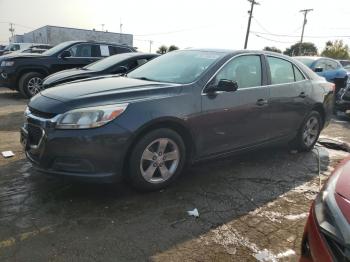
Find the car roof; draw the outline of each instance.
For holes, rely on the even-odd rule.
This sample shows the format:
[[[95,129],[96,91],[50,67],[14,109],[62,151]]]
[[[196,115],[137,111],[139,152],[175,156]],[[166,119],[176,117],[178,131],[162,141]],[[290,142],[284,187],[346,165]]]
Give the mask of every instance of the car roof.
[[[131,48],[129,47],[134,48],[125,44],[114,43],[112,42],[101,41],[85,40],[72,40],[70,41],[64,41],[64,42],[73,44],[80,43],[86,43],[103,44],[110,45],[121,46]]]
[[[252,54],[262,54],[279,57],[282,58],[289,60],[291,60],[295,57],[292,57],[279,53],[269,51],[259,50],[244,50],[246,49],[240,50],[220,49],[200,48],[190,48],[188,49],[182,49],[185,50],[191,50],[196,51],[211,52],[222,53],[228,55],[232,55],[247,54],[251,53]]]

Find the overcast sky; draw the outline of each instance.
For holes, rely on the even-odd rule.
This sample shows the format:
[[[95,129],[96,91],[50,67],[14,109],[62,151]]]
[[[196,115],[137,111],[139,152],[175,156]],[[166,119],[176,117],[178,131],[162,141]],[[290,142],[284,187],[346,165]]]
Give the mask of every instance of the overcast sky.
[[[113,32],[119,32],[120,19],[123,25],[123,32],[134,34],[134,45],[142,51],[149,51],[149,40],[153,40],[152,52],[156,50],[161,44],[169,45],[174,44],[181,48],[192,47],[201,47],[239,49],[243,48],[250,4],[247,0],[219,0],[213,1],[177,0],[173,1],[163,0],[135,0],[131,1],[107,0],[71,0],[67,1],[41,0],[0,0],[0,42],[7,42],[10,35],[8,21],[17,24],[15,28],[17,35],[45,25],[51,25],[101,30],[101,24],[105,24],[104,29]],[[283,50],[300,39],[303,16],[299,9],[313,8],[315,11],[308,13],[308,22],[306,26],[304,41],[314,42],[320,50],[324,47],[326,40],[343,39],[346,44],[350,44],[350,0],[258,0],[262,4],[255,7],[248,47],[250,49],[261,49],[265,46],[275,46]],[[286,35],[298,37],[283,37],[277,35]]]

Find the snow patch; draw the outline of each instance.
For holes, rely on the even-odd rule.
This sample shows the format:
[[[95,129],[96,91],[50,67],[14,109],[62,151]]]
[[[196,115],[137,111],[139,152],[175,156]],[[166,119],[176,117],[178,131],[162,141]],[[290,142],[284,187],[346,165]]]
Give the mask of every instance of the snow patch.
[[[286,215],[285,218],[289,220],[297,220],[306,218],[308,215],[308,213],[300,213],[302,214],[290,215]]]

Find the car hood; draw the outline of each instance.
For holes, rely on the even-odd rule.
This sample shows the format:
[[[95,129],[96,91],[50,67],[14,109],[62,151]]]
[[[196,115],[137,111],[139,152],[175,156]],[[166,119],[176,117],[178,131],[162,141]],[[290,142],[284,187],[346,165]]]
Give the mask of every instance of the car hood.
[[[338,197],[336,197],[337,203],[339,207],[349,223],[350,225],[350,158],[348,158],[348,159],[344,161],[342,167],[340,167],[341,172],[339,175],[336,186],[335,190]]]
[[[36,53],[9,53],[11,54],[3,55],[2,58],[7,59],[26,58],[41,57],[48,57],[42,54]]]
[[[57,86],[53,88],[46,89],[31,99],[29,106],[44,112],[55,113],[60,113],[64,112],[68,109],[118,103],[130,103],[142,100],[157,99],[178,94],[180,94],[183,86],[179,84],[164,83],[149,81],[135,79],[124,77],[111,76],[109,77],[103,77],[86,80],[78,81]],[[46,105],[50,103],[44,102],[45,98],[52,100],[61,102],[61,106],[47,107],[42,105]]]
[[[76,68],[74,69],[70,69],[61,71],[53,74],[44,79],[43,84],[48,86],[61,83],[71,79],[73,80],[79,78],[79,76],[86,77],[87,77],[96,73],[95,71],[89,70],[85,70],[80,68]]]

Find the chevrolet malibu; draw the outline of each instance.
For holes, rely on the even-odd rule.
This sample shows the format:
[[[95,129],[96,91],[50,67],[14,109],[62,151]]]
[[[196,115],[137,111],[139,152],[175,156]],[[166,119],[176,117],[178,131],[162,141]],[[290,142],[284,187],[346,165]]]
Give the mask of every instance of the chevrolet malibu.
[[[262,51],[239,51],[190,49],[179,51],[174,51],[150,61],[123,77],[113,77],[70,83],[43,91],[32,98],[25,112],[25,122],[21,130],[21,140],[28,158],[38,170],[58,176],[81,178],[96,181],[115,181],[125,177],[134,187],[143,190],[155,190],[167,186],[178,177],[185,165],[208,159],[226,156],[233,153],[250,150],[273,143],[285,142],[300,150],[306,151],[312,149],[318,138],[320,131],[328,124],[332,107],[334,85],[319,77],[304,65],[286,56]]]

